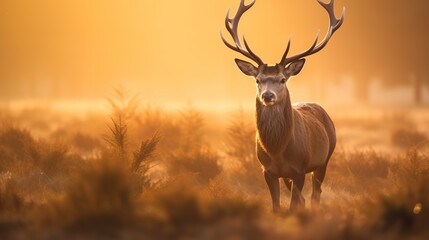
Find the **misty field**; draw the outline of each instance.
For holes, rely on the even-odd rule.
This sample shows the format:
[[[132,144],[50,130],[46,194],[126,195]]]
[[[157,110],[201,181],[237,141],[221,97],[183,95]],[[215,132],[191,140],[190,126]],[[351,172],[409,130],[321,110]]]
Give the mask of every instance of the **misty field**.
[[[127,239],[429,239],[429,159],[428,155],[429,111],[423,108],[398,109],[390,108],[328,108],[336,125],[339,142],[328,167],[320,208],[315,210],[310,207],[311,182],[308,174],[303,192],[306,200],[306,210],[291,213],[287,210],[291,193],[282,185],[282,213],[276,214],[271,213],[271,202],[254,149],[255,133],[253,112],[240,109],[219,115],[209,111],[200,111],[190,105],[178,111],[166,111],[161,108],[140,103],[136,99],[119,92],[109,100],[110,113],[75,115],[41,107],[17,110],[3,106],[0,112],[0,239],[74,239],[78,238]]]

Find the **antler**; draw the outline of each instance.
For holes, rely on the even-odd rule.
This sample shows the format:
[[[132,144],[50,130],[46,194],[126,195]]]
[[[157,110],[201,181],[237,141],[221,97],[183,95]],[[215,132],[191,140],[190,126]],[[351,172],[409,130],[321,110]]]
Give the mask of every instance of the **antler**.
[[[226,46],[235,51],[240,53],[254,61],[260,65],[264,64],[262,60],[251,50],[243,36],[244,43],[245,49],[243,46],[238,35],[238,26],[241,16],[248,10],[253,6],[256,0],[249,4],[245,6],[244,0],[241,0],[238,10],[233,18],[229,18],[230,9],[228,9],[227,14],[225,20],[225,25],[227,30],[230,34],[234,41],[235,46],[226,41],[221,31],[221,36],[222,40]]]
[[[345,14],[345,8],[343,8],[341,19],[337,19],[334,12],[334,0],[330,0],[330,3],[325,3],[320,0],[317,0],[322,7],[328,12],[330,19],[330,26],[327,34],[321,43],[317,44],[320,31],[317,33],[315,42],[313,44],[309,49],[303,52],[291,57],[287,57],[290,48],[291,40],[289,39],[287,48],[281,60],[280,65],[285,66],[289,63],[299,59],[316,53],[325,47],[329,41],[331,37],[339,28],[342,24],[344,20]]]

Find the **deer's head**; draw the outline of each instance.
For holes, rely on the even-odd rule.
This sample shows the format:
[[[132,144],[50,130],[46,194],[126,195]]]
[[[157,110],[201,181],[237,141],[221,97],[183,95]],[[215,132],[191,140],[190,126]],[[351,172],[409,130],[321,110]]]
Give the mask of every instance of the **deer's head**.
[[[294,76],[300,73],[305,63],[304,57],[314,54],[324,48],[334,33],[343,23],[345,12],[344,8],[340,19],[336,19],[334,12],[334,0],[327,3],[317,0],[322,7],[328,12],[330,20],[330,24],[328,32],[322,42],[318,43],[319,32],[316,39],[311,47],[305,51],[293,56],[289,57],[287,55],[289,51],[291,41],[289,40],[286,50],[280,62],[273,66],[269,66],[262,61],[250,48],[244,37],[243,38],[244,46],[238,36],[238,26],[241,16],[254,5],[256,0],[246,6],[244,0],[240,0],[240,5],[234,17],[230,19],[228,10],[225,22],[226,28],[234,41],[234,45],[227,42],[221,33],[222,39],[226,46],[235,51],[240,53],[251,60],[258,64],[256,66],[249,62],[238,59],[235,59],[236,64],[245,75],[253,77],[256,82],[258,99],[266,106],[272,106],[286,98],[288,93],[286,83],[290,77]]]

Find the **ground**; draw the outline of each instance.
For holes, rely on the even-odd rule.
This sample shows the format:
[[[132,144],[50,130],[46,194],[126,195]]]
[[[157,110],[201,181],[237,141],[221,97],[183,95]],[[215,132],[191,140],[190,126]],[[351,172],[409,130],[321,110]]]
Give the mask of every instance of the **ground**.
[[[287,211],[291,194],[282,185],[282,213],[272,214],[271,203],[254,150],[255,131],[253,112],[241,109],[220,114],[207,111],[201,111],[189,106],[176,111],[168,110],[139,103],[131,98],[117,98],[111,100],[110,113],[72,114],[46,108],[15,109],[4,107],[0,110],[0,233],[1,239],[34,237],[44,239],[48,238],[201,239],[355,239],[426,239],[429,235],[426,225],[429,220],[429,161],[428,152],[429,112],[424,108],[404,108],[359,106],[347,107],[327,107],[337,128],[338,144],[327,170],[320,209],[312,209],[310,205],[311,183],[308,175],[303,192],[307,202],[306,209],[298,212]]]

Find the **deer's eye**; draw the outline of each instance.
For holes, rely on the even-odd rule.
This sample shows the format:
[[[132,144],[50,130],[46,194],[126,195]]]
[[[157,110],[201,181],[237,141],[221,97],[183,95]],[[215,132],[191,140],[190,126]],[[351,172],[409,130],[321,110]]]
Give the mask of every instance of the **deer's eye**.
[[[259,84],[260,82],[260,81],[256,79],[256,83]]]
[[[286,79],[282,79],[280,82],[281,84],[285,84],[286,83]]]

